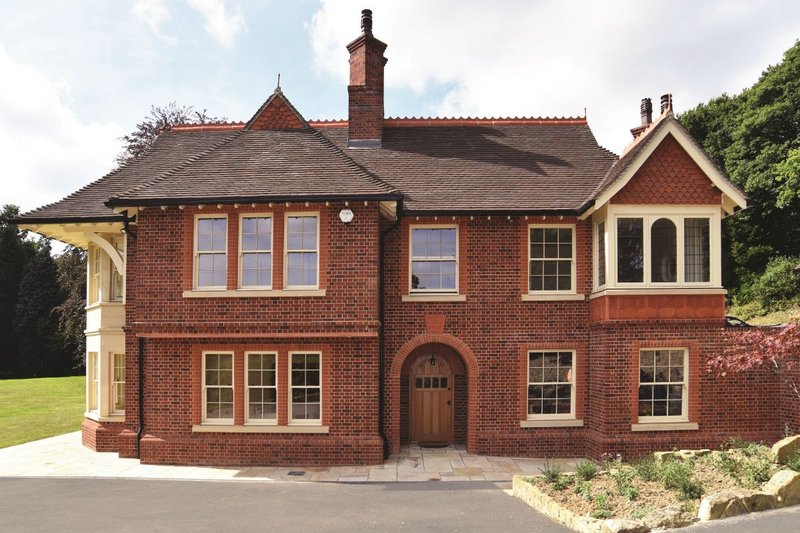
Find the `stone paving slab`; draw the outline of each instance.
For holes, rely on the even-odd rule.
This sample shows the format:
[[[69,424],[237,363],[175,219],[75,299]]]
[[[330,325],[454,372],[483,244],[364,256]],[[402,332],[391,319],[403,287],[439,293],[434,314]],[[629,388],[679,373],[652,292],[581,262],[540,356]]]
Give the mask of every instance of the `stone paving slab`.
[[[142,464],[136,459],[119,458],[116,453],[94,452],[82,446],[80,431],[16,446],[0,449],[0,477],[49,477],[118,478],[271,482],[289,483],[308,482],[376,483],[436,481],[480,481],[509,482],[514,474],[538,474],[545,461],[541,459],[468,455],[463,446],[429,449],[414,445],[404,447],[399,454],[393,456],[382,465],[319,467],[222,467],[155,465]],[[571,469],[577,463],[577,459],[549,459]]]

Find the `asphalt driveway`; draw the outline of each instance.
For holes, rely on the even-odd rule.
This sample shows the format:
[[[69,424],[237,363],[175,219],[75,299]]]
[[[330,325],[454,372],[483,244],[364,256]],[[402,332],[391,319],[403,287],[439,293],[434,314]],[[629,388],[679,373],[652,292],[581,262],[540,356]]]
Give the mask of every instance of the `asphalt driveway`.
[[[0,478],[0,531],[17,532],[40,531],[291,531],[336,532],[340,531],[521,532],[564,533],[570,530],[544,517],[491,482],[358,483],[242,483],[180,481],[121,480],[117,479]]]

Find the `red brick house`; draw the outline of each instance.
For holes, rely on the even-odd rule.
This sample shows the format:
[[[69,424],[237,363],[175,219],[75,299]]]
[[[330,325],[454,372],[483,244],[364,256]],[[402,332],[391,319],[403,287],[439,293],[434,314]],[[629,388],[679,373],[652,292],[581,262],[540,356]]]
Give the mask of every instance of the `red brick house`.
[[[406,443],[463,444],[472,453],[523,456],[599,456],[605,452],[635,455],[656,448],[714,446],[732,435],[758,440],[776,439],[783,432],[777,382],[768,373],[721,379],[704,373],[704,358],[722,349],[726,292],[721,283],[721,219],[747,206],[744,194],[726,179],[674,118],[670,96],[662,97],[660,115],[653,122],[650,101],[645,99],[633,144],[619,157],[598,145],[585,118],[529,119],[386,119],[383,110],[384,44],[373,36],[371,13],[364,11],[361,35],[348,46],[351,66],[348,121],[306,121],[278,88],[247,123],[178,127],[160,136],[149,152],[56,203],[20,216],[23,227],[88,249],[87,411],[82,434],[86,446],[155,464],[374,464]]]

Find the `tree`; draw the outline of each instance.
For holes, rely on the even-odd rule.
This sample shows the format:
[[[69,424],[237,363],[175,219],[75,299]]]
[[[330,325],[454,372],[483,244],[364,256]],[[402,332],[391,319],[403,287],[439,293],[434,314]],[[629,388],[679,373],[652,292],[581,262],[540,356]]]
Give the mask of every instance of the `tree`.
[[[756,84],[733,97],[723,95],[682,114],[679,119],[729,177],[749,195],[749,208],[726,220],[725,225],[730,251],[726,255],[725,283],[736,293],[762,272],[773,256],[797,256],[800,252],[800,195],[798,187],[800,183],[800,41],[784,53],[782,62],[767,69]]]
[[[86,299],[86,254],[83,250],[69,246],[61,255],[55,258],[57,269],[57,277],[61,295],[62,303],[54,308],[58,318],[58,333],[61,349],[65,356],[71,360],[71,370],[80,370],[85,368],[85,359]]]
[[[800,384],[797,380],[798,373],[792,371],[800,368],[800,321],[795,321],[781,327],[760,327],[748,329],[727,328],[725,334],[726,348],[724,353],[711,357],[707,362],[707,370],[723,377],[729,373],[738,373],[757,368],[766,368],[775,371],[800,401]]]
[[[208,115],[206,109],[197,112],[193,106],[178,106],[175,102],[171,102],[164,107],[152,106],[148,115],[139,123],[131,134],[123,136],[121,140],[125,143],[124,149],[116,158],[117,165],[122,165],[132,159],[140,157],[153,143],[160,133],[171,130],[175,125],[218,123],[226,121],[225,117],[212,117]]]
[[[25,267],[33,254],[33,245],[25,240],[26,232],[20,230],[10,221],[19,214],[19,207],[12,205],[4,205],[0,214],[0,377],[9,377],[14,375],[18,358],[16,334],[13,325],[16,313],[18,290]]]
[[[21,377],[37,377],[59,375],[65,375],[71,366],[64,356],[58,341],[58,319],[53,309],[60,304],[57,267],[51,255],[50,243],[48,239],[40,239],[37,243],[35,255],[27,264],[19,285],[16,309],[16,316],[13,323],[17,339],[18,354],[17,375]]]

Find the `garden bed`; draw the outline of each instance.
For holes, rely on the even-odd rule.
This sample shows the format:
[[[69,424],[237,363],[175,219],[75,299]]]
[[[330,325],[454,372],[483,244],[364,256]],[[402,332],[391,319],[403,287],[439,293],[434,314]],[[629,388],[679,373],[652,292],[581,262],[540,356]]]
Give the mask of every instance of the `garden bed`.
[[[623,463],[620,458],[606,460],[600,465],[586,461],[579,463],[573,472],[563,472],[557,464],[546,463],[541,476],[521,478],[518,483],[526,483],[535,489],[537,496],[524,498],[533,505],[546,508],[541,510],[579,530],[599,530],[602,522],[609,519],[638,522],[650,528],[679,527],[697,520],[703,497],[711,497],[700,514],[707,514],[711,499],[719,500],[718,494],[728,494],[740,499],[742,512],[756,510],[744,500],[759,492],[780,470],[800,470],[800,452],[795,453],[787,462],[787,466],[776,464],[774,451],[763,445],[731,440],[719,451],[706,450],[659,453],[650,458],[629,464]],[[790,504],[774,496],[774,507]],[[560,518],[562,514],[571,518],[566,521]]]

